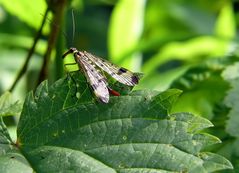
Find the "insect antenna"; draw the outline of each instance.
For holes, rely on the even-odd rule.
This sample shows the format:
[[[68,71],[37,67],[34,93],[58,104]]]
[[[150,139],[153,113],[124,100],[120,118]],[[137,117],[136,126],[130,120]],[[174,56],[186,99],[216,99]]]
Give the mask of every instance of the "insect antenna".
[[[75,17],[73,9],[72,9],[71,13],[72,17],[72,38],[71,47],[75,41],[75,26],[76,28],[75,21]]]
[[[57,24],[47,17],[46,19],[50,24],[59,29],[59,31],[64,37],[65,39],[69,44],[70,40],[66,32],[62,30],[61,26],[58,24]]]

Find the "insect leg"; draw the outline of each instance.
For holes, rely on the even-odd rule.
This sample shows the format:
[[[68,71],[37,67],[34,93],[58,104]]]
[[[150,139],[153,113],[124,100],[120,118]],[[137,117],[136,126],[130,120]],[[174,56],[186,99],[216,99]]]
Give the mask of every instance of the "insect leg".
[[[70,78],[73,82],[76,87],[75,88],[75,95],[77,92],[77,84],[74,78],[73,79],[73,75],[72,77],[70,73],[75,72],[80,70],[70,71],[68,71],[67,68],[67,66],[74,65],[78,64],[74,62],[75,63],[70,63],[64,64],[64,68],[67,73],[67,79],[69,79]]]
[[[108,86],[107,87],[110,94],[116,96],[120,96],[120,93],[119,93]]]
[[[71,72],[68,72],[67,75],[67,79],[69,79],[69,77],[74,84],[75,88],[74,95],[78,94],[77,93],[77,84],[75,80],[71,74]],[[78,71],[78,70],[77,69],[77,71]],[[73,72],[73,71],[72,70],[72,72]]]

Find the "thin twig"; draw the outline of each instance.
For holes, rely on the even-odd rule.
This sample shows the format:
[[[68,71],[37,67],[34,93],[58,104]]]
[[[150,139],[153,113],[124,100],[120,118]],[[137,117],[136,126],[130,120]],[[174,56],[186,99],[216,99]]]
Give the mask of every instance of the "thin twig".
[[[42,32],[44,25],[46,21],[49,10],[48,8],[47,8],[44,14],[42,22],[40,27],[35,36],[32,47],[31,48],[29,51],[24,64],[21,69],[12,85],[9,90],[11,92],[12,92],[19,81],[25,73],[27,71],[28,65],[33,54],[35,50],[36,45],[42,34]]]
[[[48,46],[43,58],[44,58],[43,61],[42,67],[39,76],[38,81],[37,85],[38,84],[45,79],[48,74],[48,64],[51,54],[51,53],[54,48],[56,44],[56,42],[59,32],[59,26],[61,26],[62,19],[64,12],[64,10],[66,6],[66,0],[59,0],[54,5],[53,22],[52,20],[51,30],[48,41]]]

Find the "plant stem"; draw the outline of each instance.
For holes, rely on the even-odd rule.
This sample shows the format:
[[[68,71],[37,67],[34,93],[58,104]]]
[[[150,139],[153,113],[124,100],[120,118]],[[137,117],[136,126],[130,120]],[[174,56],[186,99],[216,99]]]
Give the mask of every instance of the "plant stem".
[[[36,45],[42,34],[42,32],[44,25],[46,21],[49,10],[48,8],[47,8],[44,14],[42,22],[40,27],[35,36],[32,46],[29,51],[24,64],[21,69],[12,85],[9,90],[11,92],[13,91],[19,81],[25,73],[27,71],[28,65],[33,54],[35,50]]]
[[[52,21],[50,34],[49,36],[47,49],[45,53],[43,59],[44,57],[42,67],[39,76],[38,81],[37,85],[38,84],[45,79],[48,75],[48,64],[50,59],[51,53],[54,48],[56,44],[57,39],[59,34],[60,27],[58,26],[61,26],[62,19],[66,5],[66,0],[59,0],[55,3],[50,5],[54,7],[53,16],[53,21]]]

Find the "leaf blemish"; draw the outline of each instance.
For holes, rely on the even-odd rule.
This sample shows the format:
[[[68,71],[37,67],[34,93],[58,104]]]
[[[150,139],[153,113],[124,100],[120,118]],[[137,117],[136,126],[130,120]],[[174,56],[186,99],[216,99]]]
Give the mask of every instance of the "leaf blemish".
[[[122,138],[123,140],[127,140],[127,136],[123,136]]]
[[[53,137],[57,137],[58,135],[57,131],[56,133],[53,133],[52,135]]]
[[[76,96],[79,100],[80,96],[80,93],[78,92],[77,91]]]

